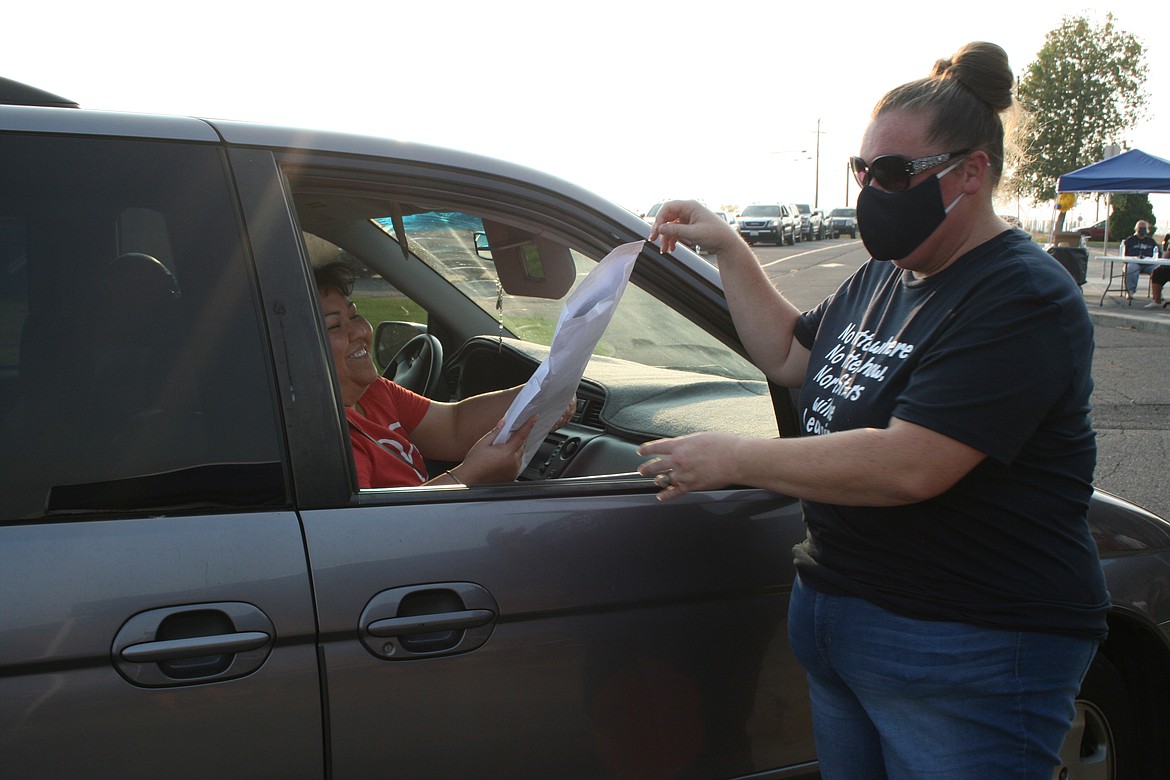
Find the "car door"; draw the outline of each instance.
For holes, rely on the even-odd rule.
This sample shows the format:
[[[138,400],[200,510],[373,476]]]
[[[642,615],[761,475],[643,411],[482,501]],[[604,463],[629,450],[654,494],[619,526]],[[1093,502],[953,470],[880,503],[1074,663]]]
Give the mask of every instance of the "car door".
[[[339,776],[359,776],[389,761],[409,775],[436,777],[633,777],[648,768],[668,776],[731,777],[812,760],[803,676],[796,672],[784,639],[786,562],[773,554],[789,544],[798,516],[759,491],[717,492],[663,506],[646,490],[615,480],[589,480],[585,483],[437,491],[440,496],[371,496],[357,509],[305,513],[322,623],[323,655],[329,686],[333,765]]]
[[[307,267],[315,248],[289,238],[301,231],[328,237],[326,256],[377,255],[369,245],[391,233],[406,240],[378,260],[394,287],[428,309],[428,330],[447,339],[448,366],[479,366],[450,385],[504,370],[518,348],[505,346],[490,315],[468,327],[477,306],[464,296],[435,297],[441,281],[426,270],[439,242],[412,232],[411,214],[461,224],[468,213],[529,226],[597,260],[616,244],[640,237],[614,215],[598,216],[598,206],[470,163],[401,159],[390,144],[350,149],[333,136],[325,140],[343,154],[290,148],[267,154],[253,129],[220,125],[221,133],[243,145],[231,153],[248,223],[269,229],[254,242],[270,329],[301,348],[301,359],[279,364],[282,386],[296,387],[296,402],[283,398],[294,474],[311,565],[324,668],[331,767],[337,777],[364,776],[391,766],[397,774],[438,778],[734,777],[782,767],[798,776],[814,767],[806,686],[787,645],[784,621],[793,572],[791,546],[805,534],[797,502],[757,489],[727,489],[660,503],[651,482],[630,472],[634,444],[579,421],[552,436],[538,456],[537,477],[579,448],[597,463],[576,476],[477,487],[357,489],[351,468],[331,468],[347,443],[334,379],[317,382],[307,356],[329,359]],[[677,316],[705,320],[726,339],[732,331],[721,296],[700,260],[681,268],[649,246],[635,269],[639,284],[675,301]],[[702,403],[704,386],[746,383],[694,375],[697,384],[662,388],[680,394],[675,409]],[[507,312],[512,305],[492,284],[490,298]],[[736,408],[722,408],[716,420],[735,418]],[[751,402],[770,408],[766,389]],[[480,287],[477,278],[468,280],[469,297]],[[349,223],[348,210],[368,215]]]
[[[300,526],[293,508],[268,347],[223,155],[205,124],[175,121],[158,128],[109,116],[99,123],[108,136],[95,135],[82,111],[35,112],[21,134],[0,132],[0,500],[0,776],[8,778],[321,777],[326,771],[312,595]],[[127,140],[117,134],[149,134],[155,128],[170,141]]]

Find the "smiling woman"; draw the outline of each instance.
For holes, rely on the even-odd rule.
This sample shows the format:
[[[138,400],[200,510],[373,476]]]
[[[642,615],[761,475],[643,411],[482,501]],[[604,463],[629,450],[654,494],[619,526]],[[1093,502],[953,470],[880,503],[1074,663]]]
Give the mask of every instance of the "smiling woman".
[[[378,375],[372,356],[373,329],[350,298],[355,277],[351,268],[341,261],[314,268],[330,349],[350,431],[359,485],[364,488],[438,484],[466,484],[514,480],[522,466],[520,456],[532,423],[526,425],[501,444],[491,441],[498,429],[498,424],[519,388],[467,398],[453,404],[434,402]],[[435,479],[428,479],[427,459],[458,462]]]

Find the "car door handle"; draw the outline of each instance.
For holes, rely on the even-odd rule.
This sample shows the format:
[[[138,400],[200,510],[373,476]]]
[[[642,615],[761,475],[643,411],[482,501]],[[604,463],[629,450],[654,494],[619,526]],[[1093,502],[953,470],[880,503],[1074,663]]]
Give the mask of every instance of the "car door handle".
[[[248,675],[262,665],[274,647],[276,634],[273,624],[264,612],[254,605],[241,602],[214,602],[152,609],[134,615],[118,630],[111,648],[111,659],[118,672],[130,683],[144,687],[166,687],[232,679]]]
[[[176,640],[150,642],[128,646],[121,651],[121,657],[125,660],[134,663],[154,663],[185,658],[246,652],[263,647],[271,641],[271,636],[262,632],[241,632],[233,634],[225,634]]]
[[[397,661],[469,652],[483,645],[491,635],[500,609],[493,598],[482,586],[465,582],[444,582],[394,588],[378,593],[368,602],[359,619],[358,636],[368,650],[380,659]]]
[[[366,629],[372,635],[378,637],[410,636],[422,633],[461,630],[485,625],[494,619],[495,614],[489,610],[475,609],[456,612],[375,620]]]

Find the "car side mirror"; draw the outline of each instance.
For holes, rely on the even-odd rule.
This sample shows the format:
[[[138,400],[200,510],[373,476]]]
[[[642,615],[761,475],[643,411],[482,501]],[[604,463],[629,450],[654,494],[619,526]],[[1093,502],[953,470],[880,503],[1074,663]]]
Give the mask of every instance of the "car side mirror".
[[[398,321],[384,321],[377,324],[374,335],[374,357],[379,373],[389,364],[407,342],[419,335],[427,333],[427,326],[421,323]]]

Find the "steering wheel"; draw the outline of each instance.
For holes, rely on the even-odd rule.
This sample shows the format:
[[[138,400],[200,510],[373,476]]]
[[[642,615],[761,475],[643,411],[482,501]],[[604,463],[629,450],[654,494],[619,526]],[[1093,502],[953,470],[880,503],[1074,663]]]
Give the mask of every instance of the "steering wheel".
[[[393,381],[400,386],[428,397],[433,397],[439,386],[443,360],[443,348],[438,339],[432,335],[423,333],[408,340],[383,370],[383,376]]]

